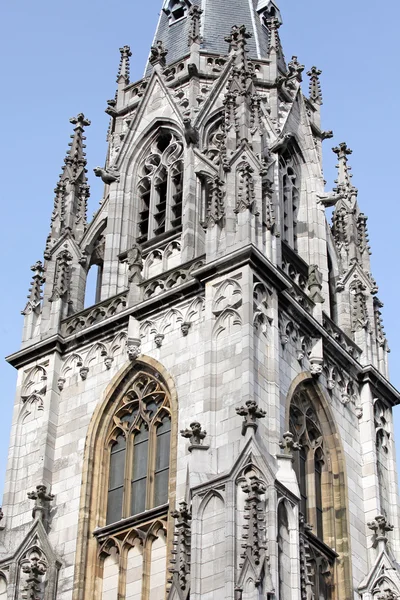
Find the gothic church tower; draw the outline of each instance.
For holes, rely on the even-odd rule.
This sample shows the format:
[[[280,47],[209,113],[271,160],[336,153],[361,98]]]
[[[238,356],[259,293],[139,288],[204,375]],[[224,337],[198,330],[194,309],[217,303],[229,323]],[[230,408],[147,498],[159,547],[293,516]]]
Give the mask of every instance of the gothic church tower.
[[[361,212],[349,165],[351,152],[345,143],[337,143],[338,173],[336,189],[325,192],[322,165],[322,142],[333,134],[322,129],[320,71],[314,66],[308,72],[309,94],[302,93],[303,66],[296,57],[286,62],[278,33],[283,21],[275,0],[165,0],[143,80],[129,82],[130,47],[122,47],[116,97],[108,102],[109,148],[104,167],[94,169],[104,183],[104,197],[91,223],[85,218],[88,189],[84,140],[89,122],[82,113],[72,120],[73,135],[56,188],[51,225],[42,262],[36,262],[24,318],[22,348],[7,359],[19,372],[0,534],[0,599],[80,600],[394,600],[400,597],[400,528],[392,412],[400,397],[388,380],[387,351],[376,284],[371,274],[366,216]],[[96,304],[85,309],[86,280],[90,269],[97,271]],[[326,220],[326,207],[334,207],[332,225]]]

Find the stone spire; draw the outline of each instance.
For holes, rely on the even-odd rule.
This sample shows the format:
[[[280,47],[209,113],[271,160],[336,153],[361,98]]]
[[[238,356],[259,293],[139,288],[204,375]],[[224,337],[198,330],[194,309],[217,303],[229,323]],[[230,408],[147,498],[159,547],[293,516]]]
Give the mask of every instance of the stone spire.
[[[55,190],[55,197],[53,213],[51,221],[51,230],[46,245],[45,258],[49,258],[53,247],[63,235],[70,233],[78,242],[82,237],[87,225],[87,200],[89,196],[89,188],[86,175],[86,165],[85,144],[84,127],[89,126],[90,123],[81,112],[77,117],[71,118],[70,122],[75,125],[74,132],[71,136],[72,140],[69,144],[69,149],[64,160],[64,166]]]

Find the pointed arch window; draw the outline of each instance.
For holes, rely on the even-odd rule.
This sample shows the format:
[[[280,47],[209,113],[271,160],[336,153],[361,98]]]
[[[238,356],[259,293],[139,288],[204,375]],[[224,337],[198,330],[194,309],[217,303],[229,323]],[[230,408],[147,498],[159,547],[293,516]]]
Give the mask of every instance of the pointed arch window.
[[[174,232],[180,229],[182,222],[183,180],[183,163],[182,159],[183,145],[180,139],[171,131],[164,127],[159,127],[154,135],[139,169],[139,179],[137,187],[138,203],[138,229],[137,234],[139,243],[144,243],[170,232]]]
[[[281,226],[281,231],[282,239],[297,252],[298,246],[298,217],[300,197],[300,179],[298,166],[292,156],[287,152],[280,157],[279,165],[280,185]]]
[[[130,517],[137,516],[168,503],[171,432],[171,420],[168,394],[162,383],[149,373],[141,372],[135,378],[129,390],[123,397],[113,416],[113,424],[108,443],[109,455],[109,466],[107,512],[106,523],[111,524]]]
[[[301,549],[300,556],[306,576],[302,584],[305,595],[312,591],[314,597],[320,600],[331,600],[334,591],[333,576],[337,554],[325,541],[335,539],[335,527],[334,520],[338,517],[335,508],[336,492],[332,489],[335,483],[330,472],[324,433],[319,416],[321,407],[317,394],[305,385],[297,391],[292,398],[290,408],[290,430],[295,440],[300,446],[300,450],[294,453],[294,467],[298,481],[300,493],[300,527]],[[341,515],[341,527],[345,526],[345,510]]]
[[[306,392],[298,392],[292,400],[290,411],[290,428],[295,440],[300,446],[300,451],[295,453],[294,465],[299,485],[301,500],[300,509],[306,521],[313,525],[314,534],[322,540],[323,536],[322,499],[322,475],[324,467],[324,446],[322,432],[316,412]]]

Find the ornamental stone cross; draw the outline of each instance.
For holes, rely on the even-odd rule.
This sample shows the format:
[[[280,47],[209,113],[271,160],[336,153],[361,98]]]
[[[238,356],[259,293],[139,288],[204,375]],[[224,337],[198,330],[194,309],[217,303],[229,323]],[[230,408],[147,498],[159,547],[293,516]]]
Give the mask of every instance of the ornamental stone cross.
[[[394,526],[388,523],[387,519],[382,515],[377,515],[373,521],[367,523],[368,528],[374,532],[375,536],[374,546],[381,545],[385,547],[388,541],[387,533],[394,530]]]
[[[203,431],[201,424],[198,422],[194,422],[190,424],[190,429],[181,430],[182,437],[189,439],[190,443],[188,448],[190,452],[194,449],[203,450],[208,450],[210,446],[205,446],[203,443],[207,433],[204,429]]]
[[[293,456],[293,451],[296,451],[300,449],[300,444],[296,442],[294,442],[294,437],[292,433],[290,432],[285,432],[282,440],[279,444],[280,448],[283,450],[283,454],[289,456]]]
[[[252,400],[248,400],[245,405],[235,409],[238,415],[245,417],[242,426],[242,435],[245,436],[247,429],[252,428],[255,434],[258,428],[257,420],[266,417],[266,412],[258,407],[256,401]]]

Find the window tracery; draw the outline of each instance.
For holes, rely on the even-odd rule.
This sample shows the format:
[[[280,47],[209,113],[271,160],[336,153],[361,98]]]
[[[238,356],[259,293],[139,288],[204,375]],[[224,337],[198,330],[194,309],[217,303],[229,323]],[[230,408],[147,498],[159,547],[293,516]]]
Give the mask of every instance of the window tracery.
[[[173,133],[165,128],[160,127],[145,157],[142,161],[139,171],[139,180],[137,189],[139,202],[138,229],[138,242],[142,243],[171,231],[177,230],[182,225],[183,175],[183,164],[182,160],[183,144]]]
[[[298,479],[301,497],[301,511],[304,516],[314,527],[314,533],[323,540],[322,503],[322,474],[325,462],[324,455],[323,438],[318,418],[315,409],[306,392],[302,391],[296,394],[292,400],[290,412],[290,430],[294,437],[294,441],[300,444],[300,451],[295,454],[295,468]]]
[[[298,216],[300,197],[300,180],[297,166],[292,156],[288,155],[282,155],[279,162],[280,186],[280,201],[282,214],[281,217],[281,232],[283,240],[289,244],[297,252]]]
[[[113,427],[108,440],[110,457],[107,511],[106,523],[110,524],[132,516],[138,515],[150,509],[164,505],[168,502],[169,464],[170,456],[171,422],[168,393],[161,383],[149,373],[140,372],[136,376],[129,390],[123,397],[113,416]]]
[[[317,409],[306,389],[302,389],[293,396],[290,408],[290,431],[293,435],[293,440],[300,445],[300,450],[294,454],[294,468],[297,476],[300,492],[300,504],[301,522],[300,533],[302,546],[305,550],[301,559],[306,562],[303,566],[305,574],[304,590],[308,589],[312,590],[313,598],[321,600],[331,600],[333,587],[333,566],[337,554],[323,541],[328,537],[325,531],[323,508],[329,509],[330,495],[327,489],[329,484],[328,473],[328,459],[326,452],[323,433]]]

